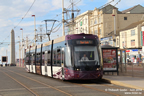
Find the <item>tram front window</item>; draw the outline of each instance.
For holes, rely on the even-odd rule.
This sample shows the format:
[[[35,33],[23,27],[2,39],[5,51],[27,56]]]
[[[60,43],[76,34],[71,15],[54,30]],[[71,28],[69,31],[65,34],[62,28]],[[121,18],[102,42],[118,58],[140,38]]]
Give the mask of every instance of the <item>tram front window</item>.
[[[74,57],[75,61],[75,68],[76,70],[87,71],[92,71],[96,70],[96,69],[100,64],[99,63],[98,48],[95,46],[77,46],[73,49],[75,50],[75,55],[74,53],[75,57],[74,55],[75,59]]]

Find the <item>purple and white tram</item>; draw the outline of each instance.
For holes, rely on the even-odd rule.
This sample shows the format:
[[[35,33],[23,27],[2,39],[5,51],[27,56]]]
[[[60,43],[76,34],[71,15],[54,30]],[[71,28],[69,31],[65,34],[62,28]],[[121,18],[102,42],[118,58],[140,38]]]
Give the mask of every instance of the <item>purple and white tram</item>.
[[[90,34],[86,34],[82,33],[83,34],[75,34],[63,36],[54,40],[44,43],[40,45],[34,46],[26,50],[25,56],[25,67],[28,72],[30,72],[38,74],[60,79],[65,80],[73,80],[80,79],[84,80],[95,79],[101,79],[103,75],[102,62],[102,56],[100,44],[98,36]],[[84,53],[87,58],[85,61],[83,58],[82,60]]]

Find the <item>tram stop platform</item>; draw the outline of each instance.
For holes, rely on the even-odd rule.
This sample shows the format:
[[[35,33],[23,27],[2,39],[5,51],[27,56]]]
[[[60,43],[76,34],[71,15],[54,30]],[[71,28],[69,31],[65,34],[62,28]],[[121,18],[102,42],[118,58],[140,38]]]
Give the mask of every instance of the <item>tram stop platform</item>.
[[[139,77],[125,76],[117,76],[119,75],[115,76],[103,75],[103,79],[111,83],[112,84],[113,84],[126,87],[137,89],[141,89],[144,90],[144,78],[143,77]]]

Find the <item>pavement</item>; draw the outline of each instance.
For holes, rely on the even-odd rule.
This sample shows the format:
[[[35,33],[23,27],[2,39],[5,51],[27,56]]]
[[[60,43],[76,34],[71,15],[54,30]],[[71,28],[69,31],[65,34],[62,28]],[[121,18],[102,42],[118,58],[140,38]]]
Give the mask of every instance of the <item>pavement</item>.
[[[103,78],[104,79],[108,81],[113,84],[122,86],[136,89],[140,89],[144,90],[144,77],[139,77],[125,76],[120,76],[116,75],[118,76],[114,75],[113,76],[111,75],[104,75]]]

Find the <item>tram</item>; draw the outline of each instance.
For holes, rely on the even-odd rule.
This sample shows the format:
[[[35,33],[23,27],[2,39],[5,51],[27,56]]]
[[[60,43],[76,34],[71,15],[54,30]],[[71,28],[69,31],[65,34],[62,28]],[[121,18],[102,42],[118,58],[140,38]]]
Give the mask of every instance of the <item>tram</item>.
[[[103,65],[102,61],[102,57],[101,48],[98,36],[97,35],[87,34],[82,33],[80,34],[75,34],[63,36],[51,41],[35,46],[32,47],[28,49],[26,49],[25,54],[25,67],[27,72],[48,76],[54,78],[65,80],[79,80],[77,79],[86,80],[97,79],[101,79],[103,75],[103,71],[102,66]],[[84,60],[84,58],[85,57],[88,59]]]

